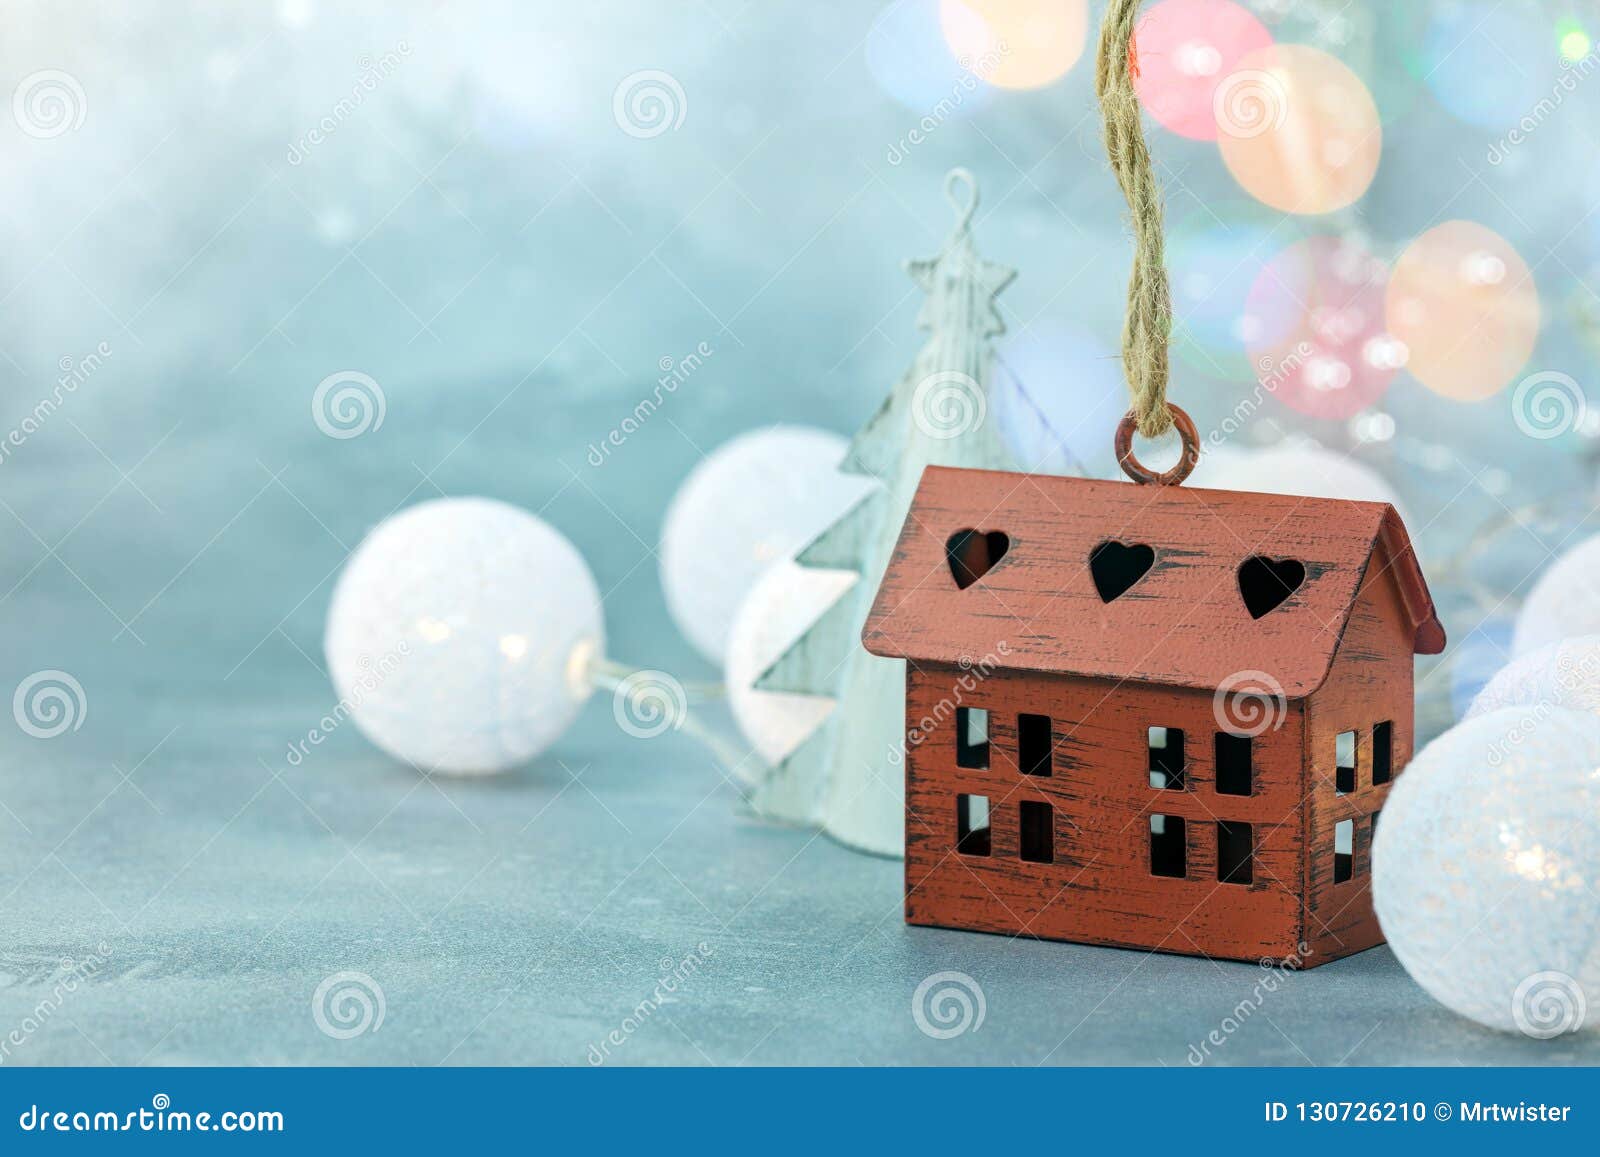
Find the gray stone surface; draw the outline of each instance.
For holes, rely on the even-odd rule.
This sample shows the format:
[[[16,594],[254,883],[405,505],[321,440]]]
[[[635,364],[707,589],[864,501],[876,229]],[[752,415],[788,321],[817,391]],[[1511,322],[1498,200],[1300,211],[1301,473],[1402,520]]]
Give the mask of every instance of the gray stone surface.
[[[614,1029],[608,1064],[1175,1064],[1246,1002],[1259,1003],[1208,1064],[1594,1063],[1595,1040],[1542,1043],[1489,1033],[1430,1002],[1382,948],[1297,976],[1263,994],[1259,967],[905,927],[899,919],[900,864],[861,856],[809,833],[770,827],[741,814],[735,793],[688,738],[631,739],[612,728],[609,702],[597,702],[555,758],[499,780],[426,782],[343,731],[298,768],[284,763],[285,740],[326,707],[318,673],[289,646],[228,694],[178,696],[156,676],[140,690],[147,710],[103,730],[94,697],[83,731],[55,741],[6,742],[5,938],[0,954],[0,1030],[24,1026],[50,994],[62,957],[88,961],[104,944],[104,964],[11,1049],[7,1063],[584,1064]],[[349,969],[370,975],[385,995],[382,1028],[346,1041],[324,1036],[313,1017],[312,995],[326,976]],[[946,969],[969,974],[985,995],[982,1027],[945,1041],[923,1035],[912,1016],[912,995],[923,978]],[[669,1001],[625,1031],[639,1003],[703,943],[708,948]],[[82,742],[90,734],[114,736],[109,746]]]

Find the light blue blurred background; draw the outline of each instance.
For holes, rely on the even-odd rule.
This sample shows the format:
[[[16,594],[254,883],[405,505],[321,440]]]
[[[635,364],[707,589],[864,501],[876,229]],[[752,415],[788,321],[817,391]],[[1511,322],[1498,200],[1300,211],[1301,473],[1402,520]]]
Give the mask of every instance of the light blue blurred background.
[[[602,580],[618,651],[666,665],[690,660],[667,634],[649,551],[670,491],[707,449],[757,424],[796,420],[850,433],[874,408],[916,348],[916,295],[898,263],[936,250],[950,223],[939,180],[952,164],[972,167],[984,187],[977,234],[986,254],[1021,271],[1004,296],[1008,358],[1047,405],[1056,391],[1049,353],[1116,349],[1128,252],[1121,199],[1105,168],[1086,61],[1040,92],[996,91],[891,164],[890,150],[920,118],[885,88],[944,94],[935,3],[835,4],[331,5],[299,0],[279,5],[165,4],[143,12],[17,7],[0,58],[13,83],[44,66],[68,71],[83,86],[82,126],[47,140],[5,127],[1,368],[18,422],[51,387],[61,363],[110,347],[102,368],[4,464],[5,584],[17,666],[149,661],[148,651],[184,651],[186,678],[219,679],[277,627],[314,651],[329,572],[363,530],[398,504],[438,494],[489,493],[539,510],[575,539]],[[1278,38],[1325,42],[1369,82],[1387,119],[1382,169],[1357,214],[1377,250],[1390,258],[1418,231],[1449,216],[1480,220],[1510,240],[1534,268],[1546,322],[1532,366],[1579,374],[1589,361],[1571,323],[1595,256],[1591,134],[1600,86],[1582,86],[1507,165],[1489,166],[1484,152],[1503,128],[1462,122],[1438,98],[1500,90],[1508,118],[1559,76],[1556,24],[1583,4],[1407,4],[1403,14],[1360,4],[1259,6]],[[1445,403],[1402,375],[1384,402],[1402,434],[1447,444],[1467,469],[1421,470],[1391,444],[1362,450],[1404,494],[1427,550],[1446,552],[1454,529],[1498,508],[1483,496],[1429,522],[1484,465],[1510,469],[1516,498],[1588,482],[1577,454],[1510,435],[1506,395],[1473,407]],[[1293,219],[1253,204],[1208,145],[1154,131],[1172,225],[1229,220],[1239,267],[1267,230],[1279,243],[1350,219]],[[383,428],[349,442],[325,438],[309,418],[316,383],[346,368],[372,375],[388,398]],[[653,386],[660,358],[680,358],[704,340],[716,353],[666,412],[598,470],[584,455]],[[682,125],[646,140],[619,130],[612,95],[622,77],[643,68],[669,71],[685,93]],[[1174,388],[1205,427],[1230,409],[1249,362],[1215,354],[1209,374],[1180,353]],[[1343,449],[1347,430],[1271,407],[1255,437],[1297,427]],[[302,141],[373,70],[390,69],[318,146]],[[1185,304],[1178,267],[1180,328],[1204,325]],[[1449,54],[1429,44],[1455,29]],[[1516,44],[1491,35],[1510,20]]]
[[[1020,272],[1002,298],[1007,362],[1053,413],[1122,400],[1115,361],[1129,253],[1122,200],[1104,162],[1087,58],[1040,91],[991,91],[907,151],[895,147],[955,80],[932,2],[285,3],[12,4],[0,57],[7,92],[46,69],[71,76],[75,128],[39,136],[0,116],[0,425],[18,428],[66,368],[94,370],[0,465],[0,604],[6,688],[40,668],[74,672],[89,702],[82,728],[49,742],[6,731],[0,774],[0,836],[15,979],[54,955],[117,936],[134,983],[143,964],[173,987],[103,996],[94,1050],[60,1025],[40,1039],[36,1059],[439,1059],[493,999],[529,976],[518,937],[576,922],[656,840],[693,816],[698,845],[668,875],[741,888],[721,841],[773,839],[768,877],[805,852],[751,963],[699,1044],[721,1064],[762,1045],[764,970],[809,993],[779,940],[811,962],[869,937],[898,937],[896,868],[736,818],[715,774],[688,740],[630,745],[598,705],[546,761],[498,786],[422,790],[345,728],[293,783],[342,842],[279,790],[283,747],[331,704],[319,648],[332,577],[366,530],[396,508],[439,495],[488,494],[536,510],[578,544],[601,584],[613,654],[694,677],[711,674],[667,621],[653,551],[671,492],[703,454],[738,432],[779,421],[851,432],[872,413],[916,350],[919,297],[899,263],[936,252],[952,222],[941,178],[962,164],[980,179],[979,248]],[[1535,272],[1544,321],[1530,367],[1590,379],[1583,325],[1600,234],[1593,163],[1600,83],[1583,82],[1504,165],[1486,150],[1563,75],[1561,52],[1600,28],[1592,3],[1272,3],[1251,5],[1280,40],[1321,44],[1364,78],[1384,118],[1383,164],[1367,197],[1334,218],[1293,220],[1250,201],[1208,144],[1152,130],[1174,236],[1206,235],[1173,258],[1238,264],[1311,232],[1358,230],[1384,259],[1445,218],[1479,220],[1512,243]],[[1360,446],[1348,423],[1314,422],[1270,403],[1242,436],[1260,444],[1297,430],[1374,465],[1402,495],[1456,639],[1490,639],[1546,553],[1516,528],[1486,553],[1488,599],[1470,600],[1448,564],[1465,541],[1508,509],[1590,491],[1594,462],[1581,432],[1544,442],[1516,434],[1507,393],[1473,406],[1444,401],[1401,372],[1382,404],[1396,436]],[[582,1042],[614,1018],[606,986],[632,994],[662,950],[682,951],[700,914],[663,876],[660,894],[610,920],[603,951],[564,973],[587,1024],[558,1048],[509,1030],[453,1059],[582,1061]],[[299,1035],[310,988],[366,942],[413,963],[392,973],[391,1001],[451,1005],[449,1022],[359,1056]],[[1230,411],[1252,363],[1206,329],[1207,280],[1174,265],[1179,312],[1174,393],[1207,429]],[[1379,1042],[1416,1017],[1461,1039],[1440,1055],[1400,1031],[1383,1057],[1484,1058],[1510,1046],[1431,1011],[1386,955],[1367,953],[1355,989],[1407,991]],[[372,376],[387,400],[382,427],[345,441],[324,436],[311,412],[317,383],[346,369]],[[612,107],[620,81],[641,69],[666,71],[682,89],[681,124],[649,138],[625,132]],[[653,388],[661,363],[704,344],[715,352],[659,414],[597,468],[586,453]],[[557,864],[519,827],[589,767],[628,834],[573,789],[588,836],[559,835]],[[1180,1063],[1183,1036],[1147,1023],[1144,1038],[1100,1031],[1080,1058]],[[996,944],[954,935],[949,949],[884,949],[912,984],[949,953],[980,951],[1015,971]],[[1296,1050],[1332,1062],[1361,1036],[1337,1039],[1308,992]],[[831,1019],[821,1006],[787,1051],[755,1059],[851,1059],[822,1045]],[[455,815],[488,832],[502,809],[517,815],[491,860]],[[666,1031],[638,1059],[699,1060]],[[1116,961],[1116,954],[1033,945],[1042,960]],[[334,853],[371,833],[383,850],[360,867]],[[475,910],[442,942],[429,912]],[[1254,1059],[1301,1062],[1263,1030]],[[1232,1002],[1226,989],[1191,1015],[1203,1027]],[[1014,1048],[1045,1056],[1019,1010]],[[827,912],[848,912],[846,931],[811,932]],[[1579,524],[1557,501],[1552,542]],[[898,971],[883,998],[904,1020]],[[865,1033],[854,1055],[888,1060]],[[516,847],[527,874],[501,877]],[[254,976],[249,995],[218,978]]]

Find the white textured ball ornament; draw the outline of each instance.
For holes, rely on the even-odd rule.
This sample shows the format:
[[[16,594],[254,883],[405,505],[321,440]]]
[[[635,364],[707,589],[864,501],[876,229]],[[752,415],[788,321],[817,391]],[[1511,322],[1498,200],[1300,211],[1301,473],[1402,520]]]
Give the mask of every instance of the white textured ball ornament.
[[[1586,712],[1600,718],[1600,635],[1588,635],[1552,643],[1515,659],[1493,676],[1474,699],[1465,717],[1470,718],[1507,707],[1542,705]]]
[[[1574,636],[1600,633],[1600,534],[1583,541],[1562,555],[1543,573],[1530,592],[1517,617],[1513,642],[1514,654],[1521,656],[1553,642]]]
[[[362,732],[381,749],[422,769],[458,773],[489,773],[520,765],[543,751],[568,728],[590,693],[589,664],[604,653],[604,628],[599,592],[586,563],[573,545],[547,523],[511,505],[481,497],[435,500],[406,509],[375,527],[348,561],[335,588],[327,622],[325,652],[336,693]]]
[[[847,440],[826,431],[796,426],[774,426],[743,434],[715,450],[690,473],[667,510],[661,539],[660,574],[669,610],[680,630],[709,661],[722,665],[733,618],[745,595],[767,568],[801,549],[864,495],[872,480],[837,470],[848,448]]]
[[[789,755],[824,722],[836,703],[833,698],[754,689],[755,681],[859,579],[851,572],[809,569],[785,559],[764,573],[743,601],[733,623],[726,654],[725,677],[731,708],[742,734],[768,765],[776,765]]]
[[[1395,955],[1414,979],[1436,999],[1458,1013],[1489,1027],[1547,1038],[1600,1024],[1600,771],[1600,720],[1591,715],[1540,705],[1505,708],[1465,721],[1427,746],[1399,777],[1381,814],[1373,854],[1373,899],[1379,921]]]

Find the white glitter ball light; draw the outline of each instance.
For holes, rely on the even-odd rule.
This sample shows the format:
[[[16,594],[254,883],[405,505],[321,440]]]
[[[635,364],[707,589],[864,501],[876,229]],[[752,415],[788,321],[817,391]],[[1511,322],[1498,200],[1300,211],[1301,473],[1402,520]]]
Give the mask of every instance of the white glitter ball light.
[[[1600,1023],[1600,759],[1600,718],[1549,706],[1504,708],[1463,722],[1428,745],[1398,779],[1384,808],[1373,851],[1373,896],[1378,919],[1394,953],[1413,978],[1436,999],[1461,1015],[1493,1028],[1545,1038]]]
[[[828,697],[756,690],[753,684],[776,659],[858,580],[852,572],[808,569],[785,559],[765,573],[742,602],[732,628],[726,655],[725,676],[731,707],[743,735],[768,765],[777,765],[822,724],[836,703]]]
[[[722,666],[733,618],[745,595],[768,568],[802,548],[864,495],[873,483],[867,478],[837,471],[849,444],[836,434],[804,427],[774,426],[743,434],[715,450],[690,473],[667,510],[661,539],[660,574],[669,610],[680,630],[709,661]]]
[[[1513,642],[1514,653],[1520,656],[1553,642],[1579,635],[1600,634],[1600,535],[1585,540],[1558,558],[1535,583],[1517,617]]]
[[[1586,635],[1549,644],[1515,659],[1492,677],[1475,698],[1465,717],[1470,718],[1509,706],[1543,705],[1581,711],[1600,717],[1600,635]]]
[[[327,621],[325,651],[336,693],[362,732],[385,751],[420,768],[455,773],[488,773],[522,764],[544,750],[566,730],[590,693],[588,663],[603,654],[604,629],[599,592],[585,561],[570,542],[541,519],[508,504],[481,497],[429,501],[394,515],[372,531],[346,564],[335,589]]]

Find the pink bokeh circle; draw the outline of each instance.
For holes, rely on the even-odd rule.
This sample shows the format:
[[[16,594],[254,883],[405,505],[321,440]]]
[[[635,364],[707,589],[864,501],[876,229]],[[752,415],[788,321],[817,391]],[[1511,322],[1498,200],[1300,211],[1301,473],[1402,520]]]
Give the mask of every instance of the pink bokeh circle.
[[[1134,88],[1145,111],[1160,125],[1192,140],[1216,140],[1220,131],[1213,108],[1219,84],[1233,72],[1241,59],[1274,43],[1270,32],[1253,14],[1230,0],[1165,0],[1152,6],[1140,19],[1135,31],[1136,65]]]
[[[1258,370],[1258,380],[1282,403],[1300,413],[1319,419],[1344,420],[1379,401],[1405,360],[1405,347],[1386,331],[1385,300],[1389,273],[1386,265],[1353,238],[1319,235],[1291,244],[1267,262],[1253,284],[1246,303],[1246,316],[1281,316],[1291,307],[1299,313],[1299,321],[1269,343],[1251,344],[1248,351]]]

